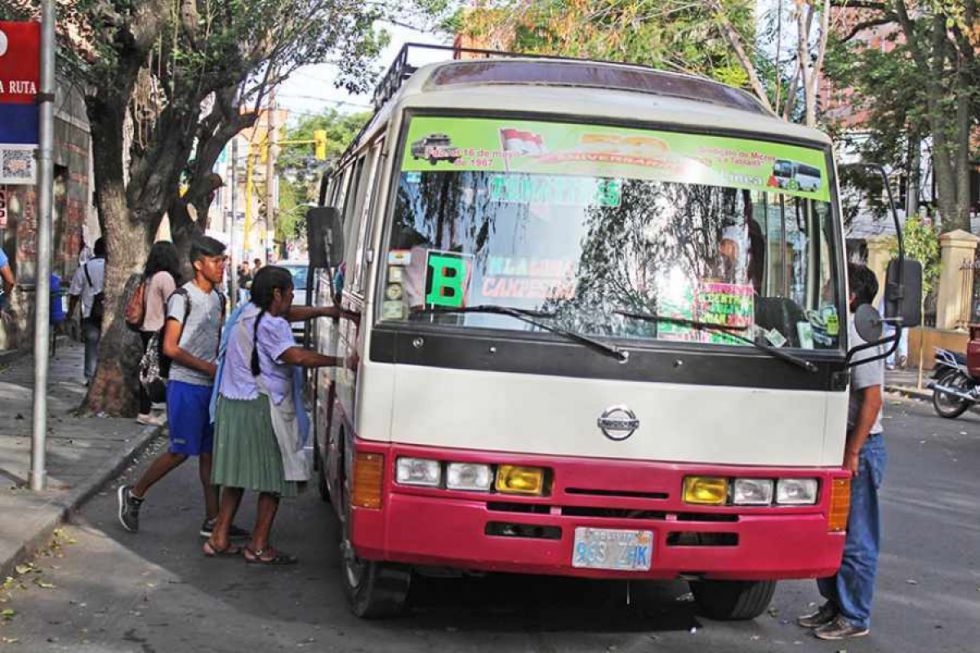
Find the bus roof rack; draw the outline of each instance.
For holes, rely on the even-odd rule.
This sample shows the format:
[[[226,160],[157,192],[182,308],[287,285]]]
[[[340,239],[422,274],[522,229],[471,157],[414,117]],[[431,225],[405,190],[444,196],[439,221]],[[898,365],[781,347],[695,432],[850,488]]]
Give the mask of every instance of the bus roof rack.
[[[419,68],[408,62],[411,49],[450,52],[453,59],[460,59],[463,54],[477,55],[486,59],[496,58],[501,59],[514,58],[587,64],[614,65],[624,69],[633,74],[620,75],[616,83],[609,84],[611,88],[678,97],[712,103],[773,116],[751,93],[709,79],[690,74],[658,70],[648,65],[559,56],[464,47],[452,45],[425,44],[411,42],[404,44],[374,91],[372,101],[375,116],[382,106],[396,94],[401,87]],[[339,162],[344,162],[356,148],[361,138],[373,120],[368,119],[339,158]],[[559,84],[563,85],[590,86],[581,80],[569,80],[567,76]],[[501,79],[492,80],[485,77],[482,81],[502,83]],[[530,80],[511,78],[510,83]],[[450,81],[441,81],[437,85],[452,85]],[[595,71],[583,71],[587,74]]]
[[[512,73],[504,73],[499,68],[490,71],[485,65],[475,69],[470,77],[454,75],[452,83],[444,78],[435,80],[436,85],[472,82],[495,83],[549,83],[568,86],[596,86],[697,100],[767,115],[772,115],[752,94],[716,81],[690,74],[659,70],[648,65],[539,54],[534,54],[448,45],[405,43],[374,91],[372,102],[377,112],[418,69],[408,62],[411,49],[450,52],[453,59],[461,59],[464,54],[477,55],[473,58],[498,59],[516,58],[584,64],[579,74],[566,70],[559,74],[549,73],[544,66],[526,66]],[[610,70],[609,65],[618,67]]]

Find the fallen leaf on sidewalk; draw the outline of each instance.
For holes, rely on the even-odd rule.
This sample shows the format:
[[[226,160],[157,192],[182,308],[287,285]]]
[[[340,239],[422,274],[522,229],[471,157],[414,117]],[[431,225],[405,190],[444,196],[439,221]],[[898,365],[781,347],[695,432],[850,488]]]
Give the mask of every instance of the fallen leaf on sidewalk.
[[[907,579],[906,582],[907,584],[912,585],[917,585],[918,583],[918,581],[914,579]]]
[[[0,638],[0,642],[7,644],[10,644],[19,642],[19,639],[15,637],[9,637],[3,636],[5,637]]]
[[[15,566],[15,571],[20,575],[28,573],[34,569],[33,563],[26,563],[20,564]]]
[[[34,582],[37,586],[43,589],[55,589],[57,586],[52,583],[38,579]]]
[[[9,620],[13,618],[16,614],[15,610],[11,608],[7,608],[0,611],[0,616],[5,620]]]

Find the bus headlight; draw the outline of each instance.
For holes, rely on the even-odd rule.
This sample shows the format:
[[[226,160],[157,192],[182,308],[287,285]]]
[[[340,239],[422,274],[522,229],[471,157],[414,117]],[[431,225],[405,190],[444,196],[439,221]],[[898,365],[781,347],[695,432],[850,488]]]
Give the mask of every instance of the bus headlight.
[[[713,505],[723,505],[727,502],[728,490],[728,480],[720,477],[689,476],[684,478],[683,491],[683,501],[690,504]]]
[[[732,503],[736,505],[771,505],[773,496],[773,481],[769,479],[735,478],[733,485],[733,496]]]
[[[447,465],[446,482],[447,489],[473,491],[490,491],[493,475],[490,465],[471,463],[451,463]]]
[[[496,485],[496,490],[501,493],[531,495],[543,495],[545,488],[545,468],[511,465],[500,465],[497,470]]]
[[[776,502],[779,505],[811,505],[817,503],[818,483],[817,479],[811,478],[782,478],[777,481]]]
[[[417,458],[403,457],[396,460],[396,480],[397,484],[429,487],[438,487],[441,482],[441,466],[439,461]]]

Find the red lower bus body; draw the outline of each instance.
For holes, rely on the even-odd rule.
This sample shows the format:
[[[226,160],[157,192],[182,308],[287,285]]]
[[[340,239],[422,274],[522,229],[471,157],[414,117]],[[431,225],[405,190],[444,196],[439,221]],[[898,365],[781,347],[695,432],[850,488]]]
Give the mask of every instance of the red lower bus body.
[[[357,439],[354,450],[385,456],[381,509],[352,508],[352,541],[356,554],[364,559],[472,570],[601,578],[631,578],[668,579],[682,577],[739,580],[759,580],[824,577],[837,572],[846,534],[828,530],[831,479],[848,477],[842,469],[684,464],[511,454],[378,443]],[[401,486],[394,482],[394,459],[405,456],[447,461],[543,466],[553,471],[550,495],[541,498]],[[690,475],[775,478],[819,478],[820,493],[817,505],[790,507],[695,506],[681,501],[683,477]],[[576,527],[653,531],[654,542],[650,571],[615,571],[573,567],[572,552]]]

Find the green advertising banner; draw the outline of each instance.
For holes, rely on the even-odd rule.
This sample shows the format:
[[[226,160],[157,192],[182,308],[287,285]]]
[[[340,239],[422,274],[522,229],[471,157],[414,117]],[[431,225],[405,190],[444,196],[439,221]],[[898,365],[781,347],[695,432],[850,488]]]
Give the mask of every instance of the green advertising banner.
[[[831,199],[825,154],[818,149],[746,139],[596,125],[501,119],[432,117],[415,117],[410,124],[402,166],[403,172],[454,171],[483,171],[653,180],[772,191],[823,201]],[[566,186],[559,189],[573,200],[581,196],[595,196],[606,205],[618,204],[618,185]],[[501,199],[528,200],[540,191],[533,188],[511,188],[502,180],[497,191]]]

